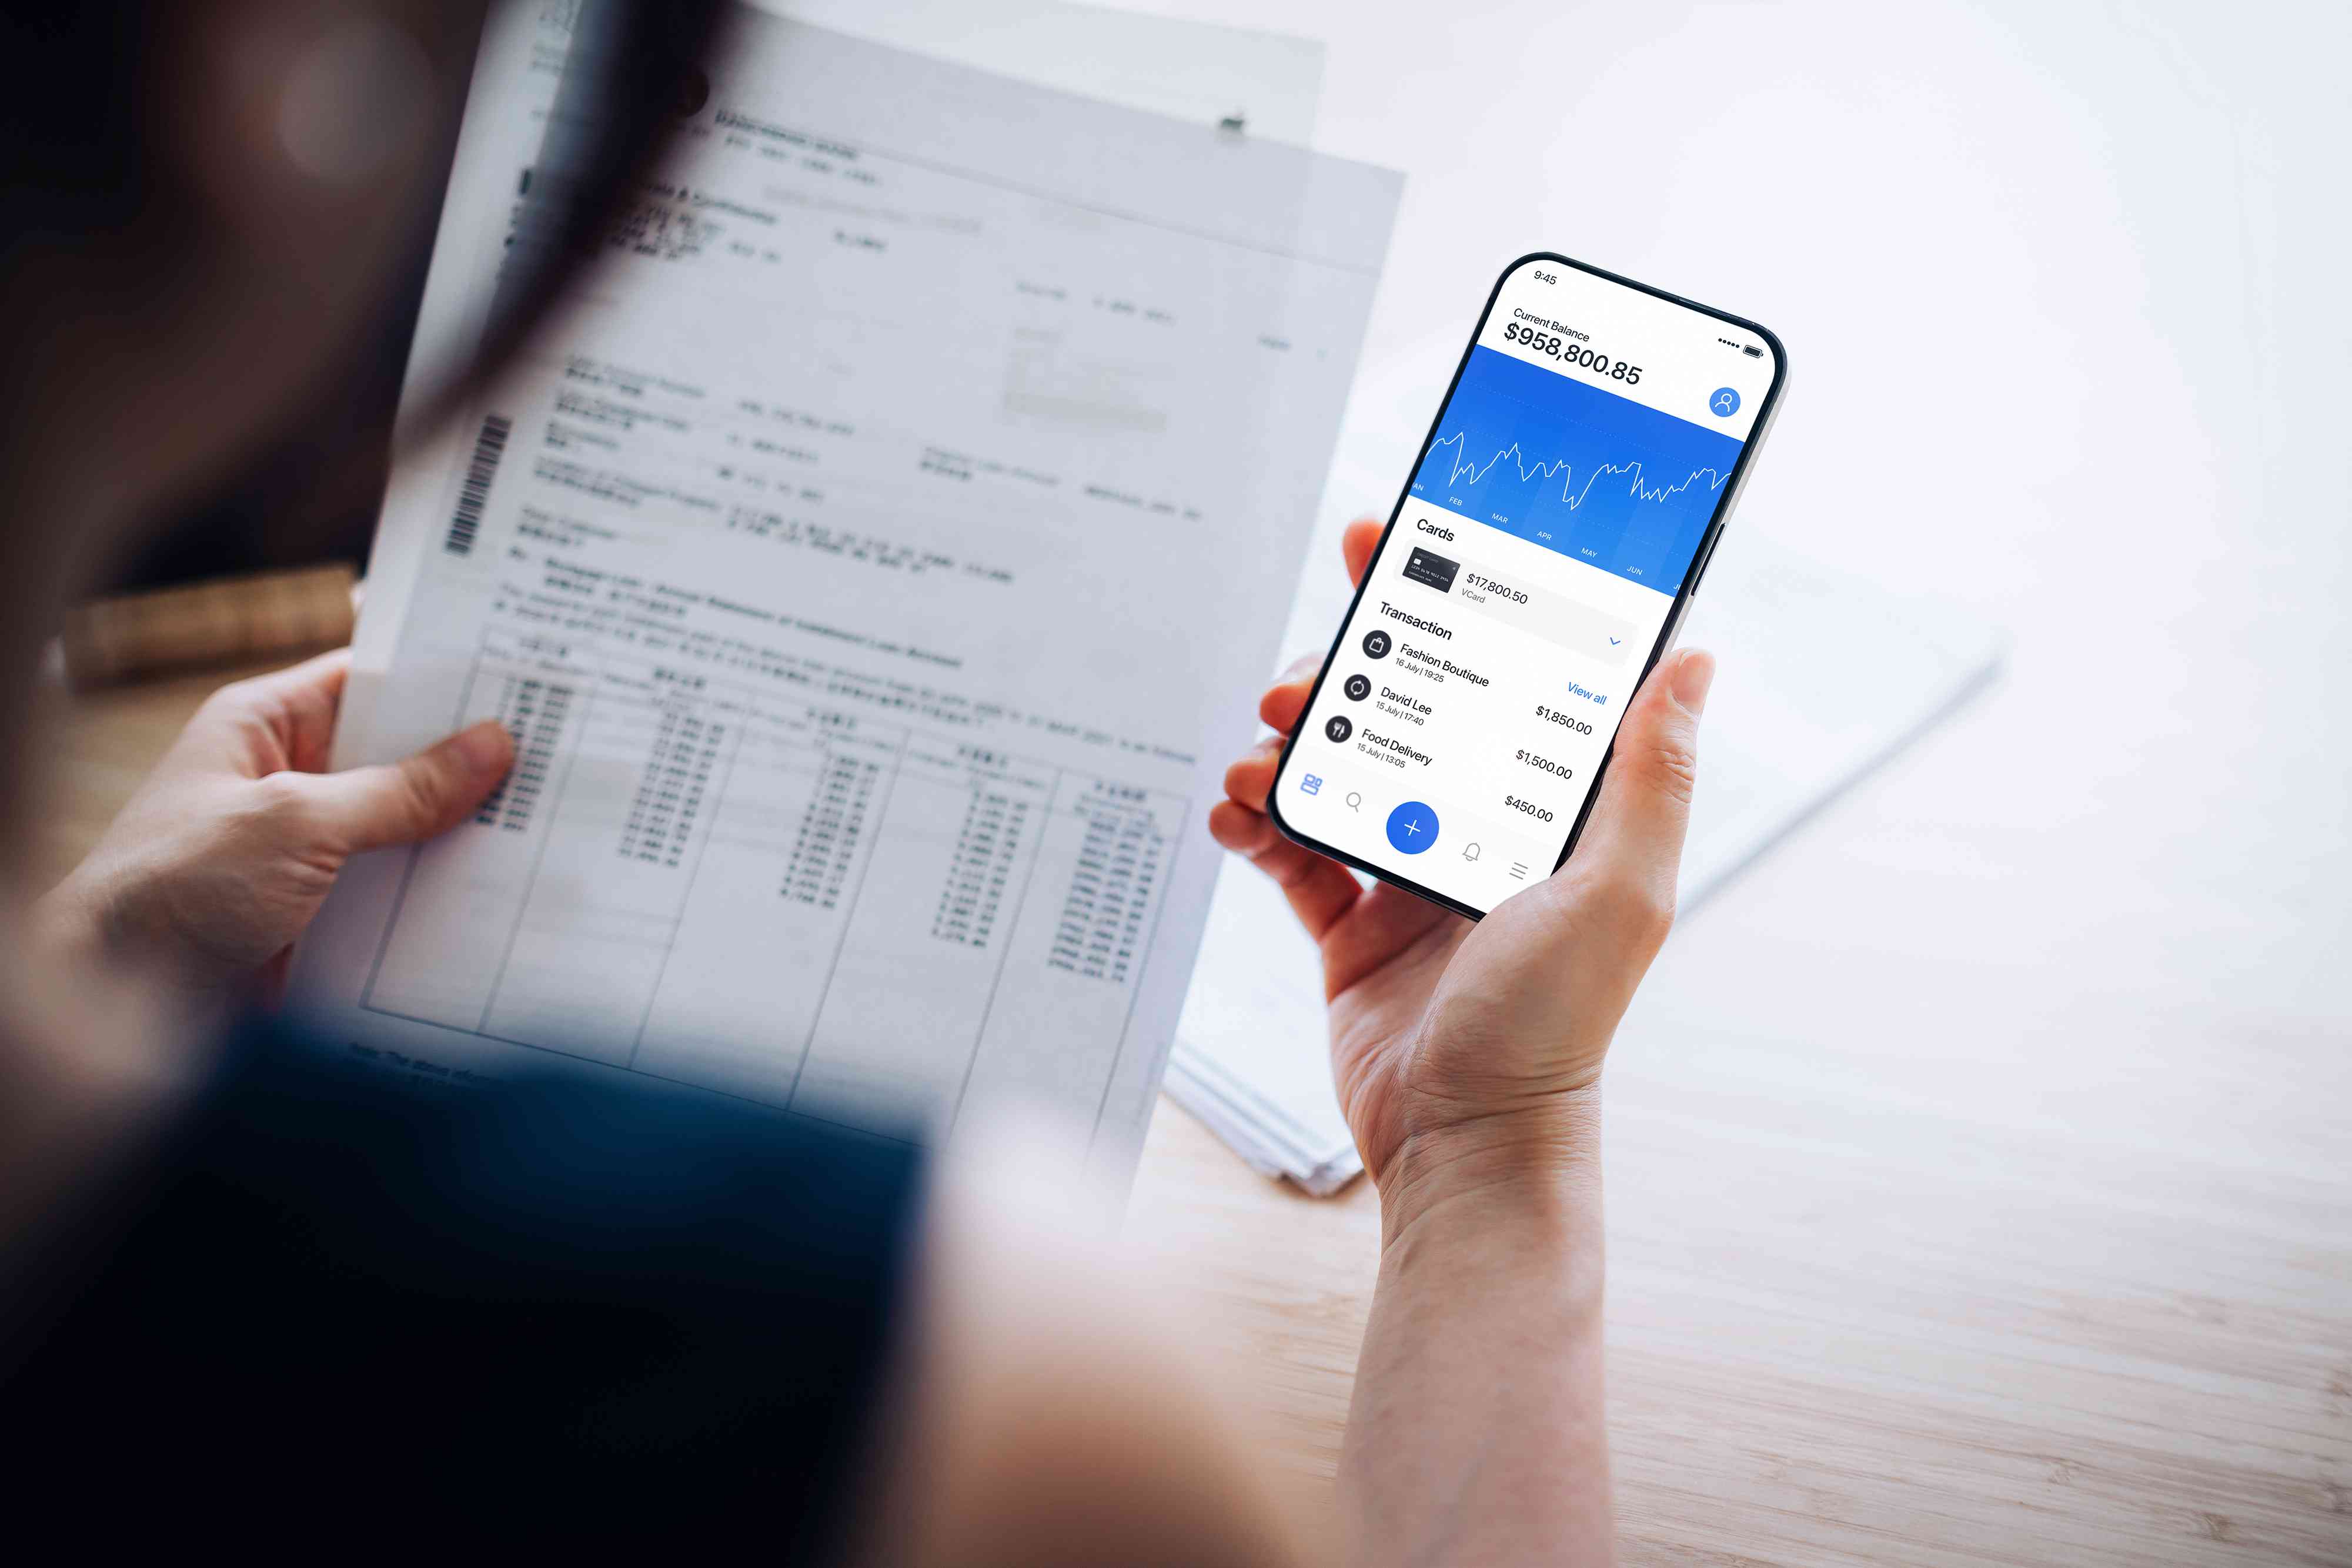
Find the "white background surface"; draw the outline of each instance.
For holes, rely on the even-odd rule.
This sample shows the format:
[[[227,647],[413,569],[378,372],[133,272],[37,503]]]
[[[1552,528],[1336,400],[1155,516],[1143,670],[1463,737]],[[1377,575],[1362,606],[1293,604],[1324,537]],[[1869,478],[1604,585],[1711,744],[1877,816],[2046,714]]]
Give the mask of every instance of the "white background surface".
[[[1903,1082],[1995,1125],[2059,1123],[2089,1138],[2194,1142],[2206,1155],[2333,1179],[2346,1145],[2278,1139],[2271,1111],[2345,1086],[2347,751],[2337,673],[2347,662],[2347,418],[2352,412],[2352,309],[2345,279],[2347,16],[2338,7],[1869,5],[1410,7],[1286,0],[1193,0],[1150,10],[1320,36],[1328,44],[1319,148],[1404,169],[1410,179],[1323,531],[1393,498],[1396,431],[1418,436],[1500,259],[1548,246],[1765,321],[1790,345],[1792,389],[1707,591],[1737,593],[1738,531],[1763,531],[1881,581],[1967,601],[2015,636],[2002,685],[1762,866],[1680,935],[1628,1026],[1612,1071],[1645,1104],[1675,1082],[1764,1071],[1748,1041],[1805,1041],[1769,1068],[1791,1098],[1866,1083],[1882,1056],[1904,1059]],[[1295,633],[1337,615],[1336,566],[1323,604],[1304,603]]]

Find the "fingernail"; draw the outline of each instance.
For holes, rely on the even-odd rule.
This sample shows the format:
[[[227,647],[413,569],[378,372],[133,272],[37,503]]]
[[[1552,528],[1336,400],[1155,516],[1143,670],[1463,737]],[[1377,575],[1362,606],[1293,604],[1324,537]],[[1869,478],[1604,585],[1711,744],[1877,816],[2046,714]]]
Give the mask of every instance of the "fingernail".
[[[509,767],[514,745],[508,733],[496,719],[486,719],[459,732],[454,738],[454,745],[469,771],[477,776],[502,772]]]
[[[1703,713],[1716,672],[1717,663],[1713,655],[1703,650],[1688,650],[1681,656],[1672,675],[1671,691],[1676,701],[1696,717]]]

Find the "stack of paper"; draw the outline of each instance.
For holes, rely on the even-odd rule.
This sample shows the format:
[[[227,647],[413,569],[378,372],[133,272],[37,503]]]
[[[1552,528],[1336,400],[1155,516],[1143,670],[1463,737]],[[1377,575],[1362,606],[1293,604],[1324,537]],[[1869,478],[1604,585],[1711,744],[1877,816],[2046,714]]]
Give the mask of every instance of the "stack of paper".
[[[1909,600],[1819,565],[1735,524],[1727,534],[1683,642],[1716,650],[1722,664],[1703,733],[1701,780],[1683,868],[1682,907],[1686,915],[1738,872],[1860,779],[1950,714],[1999,672],[2003,643],[1994,632],[1947,603]],[[1277,888],[1251,867],[1234,862],[1222,875],[1165,1084],[1167,1093],[1209,1125],[1252,1166],[1324,1196],[1343,1187],[1362,1169],[1330,1085],[1318,958]]]

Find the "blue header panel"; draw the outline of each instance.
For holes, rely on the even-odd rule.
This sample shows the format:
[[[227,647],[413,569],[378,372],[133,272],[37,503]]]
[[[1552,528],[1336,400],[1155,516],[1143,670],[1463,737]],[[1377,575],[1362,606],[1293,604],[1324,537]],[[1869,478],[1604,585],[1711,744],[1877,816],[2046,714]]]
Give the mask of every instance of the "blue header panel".
[[[1411,493],[1528,540],[1667,594],[1675,591],[1721,498],[1742,442],[1486,347],[1475,347],[1448,403]]]

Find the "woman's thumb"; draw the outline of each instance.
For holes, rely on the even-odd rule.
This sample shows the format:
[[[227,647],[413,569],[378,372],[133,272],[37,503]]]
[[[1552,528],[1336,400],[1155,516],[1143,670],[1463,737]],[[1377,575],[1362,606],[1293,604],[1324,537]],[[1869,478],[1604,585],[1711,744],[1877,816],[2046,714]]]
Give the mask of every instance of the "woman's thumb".
[[[444,832],[464,820],[506,775],[514,758],[513,740],[495,720],[484,720],[396,763],[317,776],[310,787],[313,800],[348,852],[356,852],[420,841]]]
[[[1570,864],[1587,878],[1643,894],[1670,917],[1696,779],[1697,728],[1717,669],[1713,654],[1694,649],[1679,651],[1662,661],[1636,695],[1619,730],[1600,799]]]

